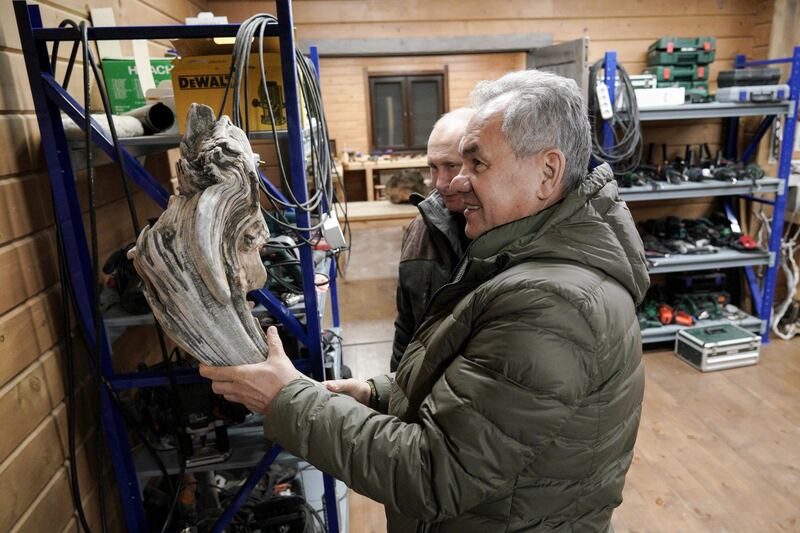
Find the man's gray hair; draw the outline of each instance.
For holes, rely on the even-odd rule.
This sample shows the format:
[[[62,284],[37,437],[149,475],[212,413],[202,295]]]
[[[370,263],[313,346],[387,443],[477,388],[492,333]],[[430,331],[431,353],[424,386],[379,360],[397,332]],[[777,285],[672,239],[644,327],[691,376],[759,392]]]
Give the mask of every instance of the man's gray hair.
[[[575,81],[552,73],[536,70],[509,72],[498,80],[479,81],[471,95],[472,105],[480,115],[488,115],[503,111],[502,129],[516,157],[521,158],[529,157],[550,148],[556,148],[564,154],[566,161],[564,176],[564,191],[568,192],[578,187],[586,176],[591,154],[591,134],[586,103],[578,86]]]

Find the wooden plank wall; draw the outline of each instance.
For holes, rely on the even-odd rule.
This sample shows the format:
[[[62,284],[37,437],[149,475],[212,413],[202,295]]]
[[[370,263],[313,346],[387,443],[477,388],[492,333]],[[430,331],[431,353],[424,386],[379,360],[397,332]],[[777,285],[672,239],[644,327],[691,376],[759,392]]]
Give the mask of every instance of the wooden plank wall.
[[[555,2],[462,0],[419,1],[363,0],[295,0],[294,13],[298,36],[308,39],[342,39],[354,36],[361,38],[510,34],[530,32],[550,32],[555,44],[585,36],[590,38],[590,61],[600,59],[606,50],[615,49],[629,73],[640,73],[646,65],[646,51],[649,44],[663,35],[685,36],[708,35],[718,37],[717,59],[712,67],[713,80],[719,70],[731,67],[735,54],[744,53],[764,56],[768,49],[772,11],[772,1],[731,0],[716,2],[697,0],[678,0],[667,3],[587,0],[572,0]],[[332,135],[337,141],[337,149],[368,150],[366,75],[376,71],[404,71],[447,67],[450,89],[450,108],[466,104],[469,92],[475,83],[524,66],[523,53],[397,58],[323,58],[321,63],[323,95]],[[686,142],[719,141],[721,128],[719,121],[709,121],[688,129],[682,127],[679,131],[672,125],[659,125],[648,129],[647,141],[671,143],[673,152]],[[211,1],[209,6],[214,12],[227,15],[232,21],[238,21],[255,12],[273,9],[271,2]]]
[[[50,189],[39,144],[39,136],[11,1],[0,2],[0,145],[0,274],[0,415],[4,428],[0,437],[0,531],[55,532],[78,530],[70,492],[67,446],[64,370],[64,342],[54,226],[50,198]],[[97,428],[95,388],[86,382],[86,359],[81,350],[79,367],[78,468],[83,500],[92,529],[99,530],[99,516],[95,437]],[[97,197],[101,258],[134,239],[116,167],[106,165],[97,171]],[[118,24],[174,24],[206,7],[205,0],[92,0],[91,6],[113,6]],[[135,363],[153,352],[156,345],[151,331],[130,331],[115,346],[115,358],[121,370],[135,368]],[[53,26],[67,17],[79,21],[88,17],[88,0],[43,0],[40,4],[45,25]],[[112,481],[106,484],[113,531],[123,531],[120,507]],[[146,166],[167,185],[172,170],[167,156],[151,157]],[[161,210],[140,192],[135,198],[141,220],[157,215]],[[83,70],[78,65],[69,89],[77,100],[84,101],[79,86]],[[84,206],[87,198],[86,177],[83,173],[77,178]],[[150,42],[151,54],[163,55],[167,42]],[[60,73],[64,72],[69,46],[61,46]]]

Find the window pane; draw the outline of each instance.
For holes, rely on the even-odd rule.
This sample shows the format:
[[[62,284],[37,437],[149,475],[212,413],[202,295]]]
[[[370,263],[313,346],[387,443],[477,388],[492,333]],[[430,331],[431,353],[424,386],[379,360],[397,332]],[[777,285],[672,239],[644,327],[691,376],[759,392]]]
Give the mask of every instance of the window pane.
[[[411,104],[413,115],[413,145],[418,146],[426,145],[429,136],[433,126],[436,121],[442,113],[442,108],[440,86],[437,81],[412,81]]]
[[[373,86],[373,110],[374,114],[373,123],[375,130],[375,141],[376,147],[404,146],[403,123],[402,83],[398,82],[375,82]]]

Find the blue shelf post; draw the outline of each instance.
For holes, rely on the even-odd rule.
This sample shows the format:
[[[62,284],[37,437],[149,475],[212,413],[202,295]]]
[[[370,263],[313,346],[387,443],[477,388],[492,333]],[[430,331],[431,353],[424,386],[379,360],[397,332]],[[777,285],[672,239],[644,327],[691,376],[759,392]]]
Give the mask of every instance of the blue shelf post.
[[[76,185],[61,117],[62,111],[83,128],[85,121],[85,110],[55,79],[50,68],[48,42],[77,42],[81,37],[74,28],[44,28],[38,5],[28,5],[27,0],[14,0],[14,10],[41,137],[42,148],[52,190],[55,215],[63,247],[81,334],[89,346],[95,345],[94,324],[103,317],[94,317],[94,278]],[[99,386],[101,416],[119,489],[127,531],[144,533],[148,531],[125,421],[113,397],[117,390],[168,385],[167,376],[157,372],[114,373],[110,347],[102,326],[100,369],[89,364]],[[267,31],[266,36],[279,36],[288,125],[292,190],[301,203],[308,197],[304,165],[292,18],[291,0],[277,0],[279,24]],[[279,320],[309,348],[310,372],[318,379],[325,379],[320,323],[314,279],[313,251],[310,243],[300,247],[306,324],[301,324],[275,295],[264,289],[251,293]],[[94,27],[87,30],[89,40],[153,39],[231,37],[236,35],[239,24],[191,26],[177,25],[124,27]],[[274,444],[254,469],[246,483],[215,526],[215,532],[224,529],[280,452],[280,448]],[[170,194],[122,147],[122,161],[126,174],[160,206],[165,208]],[[325,499],[328,532],[339,532],[335,481],[325,473]],[[92,141],[114,161],[118,156],[109,134],[92,120]],[[175,370],[178,383],[190,383],[202,380],[195,371]],[[309,227],[309,215],[299,210],[296,222],[302,227]],[[330,282],[335,295],[335,275]],[[309,239],[309,232],[304,232],[303,237]]]
[[[613,113],[616,113],[616,105],[615,100],[617,57],[616,51],[606,51],[604,58],[604,82],[607,86],[612,109]],[[602,129],[602,138],[603,148],[606,152],[610,152],[614,144],[614,134],[613,127],[609,121],[604,121]],[[596,88],[590,86],[589,91],[596,90]]]
[[[790,93],[790,98],[793,103],[792,111],[785,116],[778,171],[778,176],[783,182],[783,186],[776,198],[773,213],[772,227],[769,244],[769,250],[774,256],[773,262],[768,268],[765,276],[759,317],[765,321],[766,327],[762,337],[763,342],[768,342],[772,316],[773,301],[778,272],[782,238],[788,191],[788,182],[791,172],[791,163],[793,151],[793,145],[798,117],[798,103],[800,99],[800,46],[795,46],[791,57],[784,60],[772,60],[773,63],[782,62],[789,62],[791,66],[789,79]],[[763,62],[753,62],[749,65],[759,64]]]
[[[746,268],[746,277],[752,296],[754,308],[759,318],[763,321],[765,328],[762,334],[762,341],[768,344],[771,327],[774,294],[778,274],[781,251],[781,242],[785,220],[785,215],[794,139],[798,117],[798,102],[800,98],[800,45],[793,49],[792,57],[766,60],[747,61],[745,55],[737,55],[735,59],[735,68],[741,68],[790,63],[790,74],[789,79],[791,108],[784,120],[783,131],[777,177],[783,182],[774,202],[764,202],[773,205],[773,214],[768,247],[773,260],[767,268],[761,287],[752,267]],[[761,124],[754,138],[742,154],[742,161],[746,162],[754,153],[757,144],[769,128],[771,121],[768,116]]]

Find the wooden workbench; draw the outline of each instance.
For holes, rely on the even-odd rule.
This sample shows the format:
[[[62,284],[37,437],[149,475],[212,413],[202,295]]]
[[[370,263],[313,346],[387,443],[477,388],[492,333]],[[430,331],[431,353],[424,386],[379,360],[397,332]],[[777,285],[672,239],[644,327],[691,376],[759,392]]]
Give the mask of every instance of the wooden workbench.
[[[379,227],[388,226],[405,225],[413,219],[419,214],[417,207],[409,204],[393,204],[387,200],[378,200],[376,201],[370,201],[348,202],[348,218],[352,226],[357,227]]]
[[[367,201],[375,201],[374,178],[373,171],[402,169],[413,168],[424,168],[428,166],[426,154],[415,157],[378,160],[356,161],[350,161],[342,162],[342,167],[344,171],[365,171],[365,177]]]

